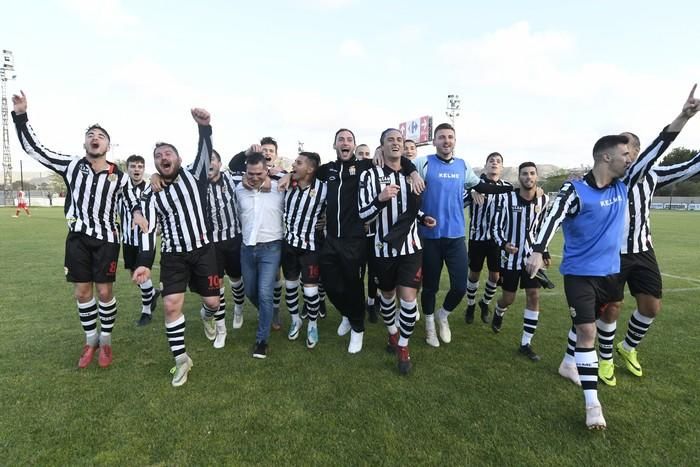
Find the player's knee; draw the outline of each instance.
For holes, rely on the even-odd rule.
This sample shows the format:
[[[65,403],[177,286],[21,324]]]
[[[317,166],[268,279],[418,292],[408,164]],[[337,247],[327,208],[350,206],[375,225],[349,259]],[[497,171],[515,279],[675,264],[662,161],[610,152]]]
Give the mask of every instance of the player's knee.
[[[646,317],[651,318],[656,318],[661,310],[661,300],[654,297],[648,297],[646,300],[638,302],[638,309],[641,314]]]
[[[93,298],[93,292],[91,286],[84,286],[76,286],[74,290],[74,296],[77,301],[81,303],[85,303],[89,301]]]
[[[613,323],[617,321],[621,312],[623,302],[611,302],[606,304],[601,307],[600,318],[603,322],[609,323]]]
[[[211,310],[214,310],[219,308],[220,302],[220,298],[217,294],[216,296],[203,297],[203,301],[206,306]]]

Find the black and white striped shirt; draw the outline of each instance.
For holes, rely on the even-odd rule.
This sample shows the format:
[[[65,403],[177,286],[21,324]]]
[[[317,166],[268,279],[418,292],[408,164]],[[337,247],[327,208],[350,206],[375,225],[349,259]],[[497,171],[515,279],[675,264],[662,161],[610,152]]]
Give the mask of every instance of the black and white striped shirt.
[[[572,182],[565,182],[550,207],[539,231],[536,242],[533,246],[533,251],[542,252],[551,241],[558,227],[565,218],[576,216],[580,210],[580,202]],[[628,188],[628,194],[632,195],[631,190],[648,174],[653,170],[653,166],[678,135],[678,132],[668,132],[666,126],[653,142],[639,155],[637,159],[629,168],[621,180]],[[584,181],[591,186],[597,187],[591,171],[584,177]]]
[[[319,250],[318,237],[319,233],[316,228],[317,223],[326,206],[327,184],[315,178],[311,184],[304,188],[295,185],[286,191],[284,201],[284,214],[285,240],[291,246],[305,250],[314,251]]]
[[[121,236],[122,244],[132,246],[138,246],[140,241],[141,233],[139,227],[133,224],[133,218],[131,210],[123,200],[127,197],[140,200],[147,183],[143,181],[137,185],[134,185],[132,180],[129,178],[127,184],[123,187],[124,195],[118,202],[118,210],[121,226]],[[130,191],[130,193],[125,192]]]
[[[107,169],[95,173],[87,157],[80,158],[55,152],[45,147],[40,143],[28,121],[27,113],[18,115],[12,111],[13,118],[21,145],[27,154],[49,169],[61,175],[68,188],[68,194],[65,207],[65,213],[70,231],[80,233],[112,243],[120,243],[116,224],[117,200],[129,193],[122,190],[129,178],[114,164],[107,162]],[[138,200],[127,196],[124,200],[128,207],[135,206]]]
[[[207,202],[210,237],[212,241],[216,243],[226,240],[232,239],[240,235],[241,229],[236,200],[235,195],[235,185],[241,181],[240,175],[235,175],[227,171],[221,171],[219,179],[215,182],[209,182],[207,193]]]
[[[470,196],[468,196],[466,202],[469,208],[470,213],[469,234],[469,239],[479,241],[487,241],[492,239],[492,230],[493,224],[496,214],[497,195],[486,194],[484,203],[481,205],[474,204]],[[483,173],[480,179],[485,183],[493,185],[510,187],[512,190],[512,184],[504,180],[493,181],[487,178]]]
[[[193,251],[209,243],[207,231],[206,196],[209,183],[208,176],[212,151],[211,126],[199,126],[199,140],[196,160],[186,169],[180,168],[178,176],[161,191],[155,194],[149,185],[142,196],[141,207],[145,216],[149,223],[149,233],[155,229],[156,219],[160,226],[162,238],[161,243],[161,253],[177,253]],[[142,233],[141,248],[144,252],[152,250],[156,247],[149,239],[148,233]]]
[[[410,179],[399,171],[395,171],[385,165],[383,168],[375,167],[365,171],[360,175],[359,194],[359,216],[365,222],[374,220],[375,226],[375,258],[389,258],[413,254],[422,250],[422,245],[418,233],[417,220],[425,215],[419,210],[406,235],[406,240],[399,250],[393,248],[384,239],[396,222],[401,214],[409,210],[409,195],[412,197]],[[385,187],[392,184],[398,185],[400,189],[396,197],[384,202],[379,200],[379,195]]]
[[[700,152],[688,161],[670,166],[656,166],[638,183],[632,186],[629,192],[629,197],[625,228],[625,237],[622,244],[621,253],[623,254],[644,252],[653,249],[650,224],[650,218],[651,204],[655,190],[687,179],[700,172]]]
[[[531,200],[527,200],[521,197],[518,190],[505,194],[499,195],[496,210],[496,216],[493,224],[492,237],[497,244],[503,249],[508,242],[518,248],[517,252],[511,253],[503,251],[501,257],[501,267],[510,270],[522,270],[531,251],[538,231],[545,214],[548,198],[546,194],[536,196]]]

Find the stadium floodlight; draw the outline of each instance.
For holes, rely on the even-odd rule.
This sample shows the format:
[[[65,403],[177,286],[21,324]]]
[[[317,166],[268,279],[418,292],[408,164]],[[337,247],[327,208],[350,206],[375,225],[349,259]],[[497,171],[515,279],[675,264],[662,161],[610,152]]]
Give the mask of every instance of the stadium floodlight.
[[[453,126],[454,126],[454,122],[456,117],[460,116],[460,112],[461,101],[459,95],[455,94],[449,94],[447,97],[447,103],[446,114],[450,119]]]
[[[10,72],[14,71],[14,57],[11,51],[2,49],[2,60],[0,63],[0,78],[2,94],[2,105],[1,109],[2,113],[3,147],[3,160],[4,184],[3,188],[4,196],[4,202],[6,205],[12,202],[13,198],[12,191],[12,161],[10,151],[8,112],[8,104],[6,95],[7,89],[7,81],[15,79],[16,75]]]

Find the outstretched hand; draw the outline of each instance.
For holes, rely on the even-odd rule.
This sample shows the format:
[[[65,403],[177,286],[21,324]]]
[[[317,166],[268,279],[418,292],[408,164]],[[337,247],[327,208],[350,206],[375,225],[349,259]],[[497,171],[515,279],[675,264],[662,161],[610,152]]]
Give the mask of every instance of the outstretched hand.
[[[197,123],[198,125],[202,126],[206,126],[210,125],[210,114],[207,110],[200,108],[192,108],[191,113],[193,118]]]
[[[149,224],[147,220],[142,214],[140,211],[136,211],[133,213],[132,220],[133,224],[138,226],[139,227],[141,231],[145,233],[149,231]]]
[[[132,281],[140,285],[147,281],[150,277],[151,272],[150,269],[144,266],[140,266],[134,270],[132,277]]]
[[[12,99],[14,108],[14,112],[18,115],[26,113],[27,109],[27,99],[25,93],[20,89],[20,95],[13,94]]]
[[[688,118],[692,118],[700,109],[700,99],[694,98],[694,93],[697,87],[697,84],[694,84],[685,103],[683,104],[682,114]]]

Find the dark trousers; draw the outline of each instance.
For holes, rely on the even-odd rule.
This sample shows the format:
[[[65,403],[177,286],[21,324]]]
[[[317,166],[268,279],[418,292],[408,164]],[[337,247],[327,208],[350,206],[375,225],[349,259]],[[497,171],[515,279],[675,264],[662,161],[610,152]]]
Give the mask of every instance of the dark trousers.
[[[348,318],[353,330],[357,332],[364,332],[365,297],[362,271],[366,258],[366,238],[347,239],[326,238],[321,251],[320,260],[321,275],[323,279],[323,284],[329,299],[342,315]]]
[[[452,311],[457,307],[466,293],[466,288],[468,272],[468,258],[465,237],[455,238],[423,239],[423,287],[421,295],[421,304],[423,311],[427,316],[433,314],[435,309],[436,295],[440,287],[440,281],[443,263],[447,266],[449,277],[450,287],[442,306],[446,311]]]
[[[372,299],[376,298],[378,291],[376,278],[375,247],[375,241],[374,237],[367,237],[366,243],[367,247],[366,267],[367,281],[367,297]]]

